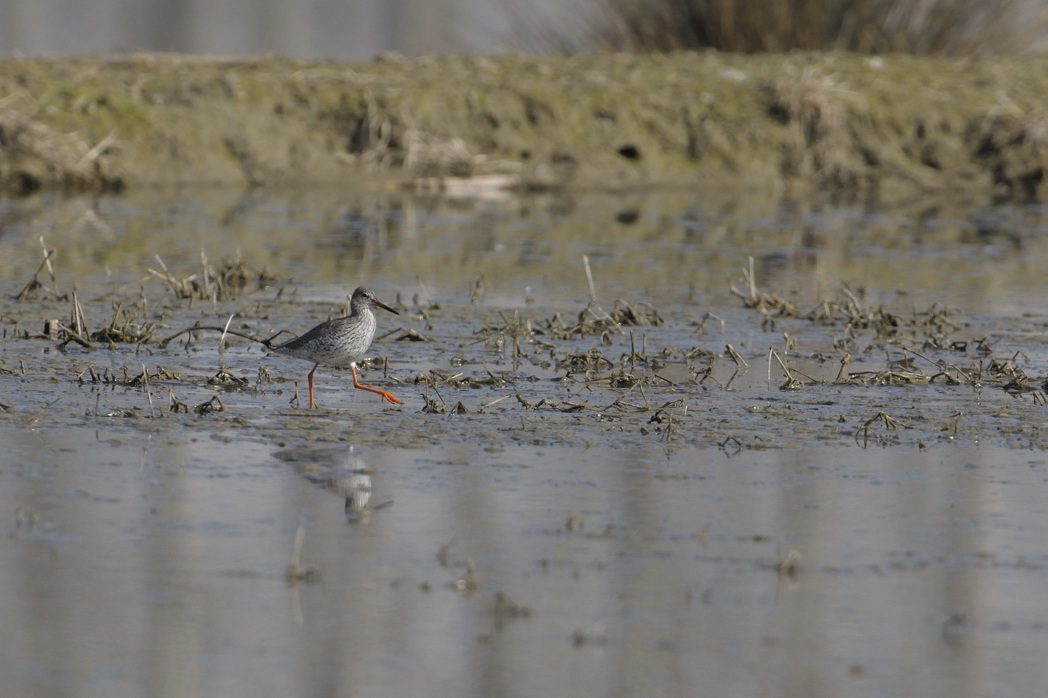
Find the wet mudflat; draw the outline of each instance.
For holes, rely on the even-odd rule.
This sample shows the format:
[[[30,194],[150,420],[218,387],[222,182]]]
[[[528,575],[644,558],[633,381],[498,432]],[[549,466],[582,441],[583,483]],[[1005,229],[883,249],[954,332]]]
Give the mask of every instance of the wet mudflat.
[[[5,204],[0,404],[2,504],[8,536],[0,548],[0,612],[15,639],[1,653],[4,675],[18,694],[280,694],[691,695],[699,685],[715,693],[825,695],[853,692],[989,695],[1043,685],[1039,652],[1046,631],[1044,523],[1038,512],[1046,477],[1043,384],[1045,221],[1037,208],[884,212],[849,206],[802,207],[668,194],[659,197],[445,201],[396,196],[236,198],[200,191],[189,197]],[[306,363],[270,356],[258,342],[282,330],[298,333],[338,313],[356,284],[367,283],[402,315],[383,315],[364,380],[404,399],[402,408],[352,388],[348,372],[317,369],[317,411],[304,410]]]

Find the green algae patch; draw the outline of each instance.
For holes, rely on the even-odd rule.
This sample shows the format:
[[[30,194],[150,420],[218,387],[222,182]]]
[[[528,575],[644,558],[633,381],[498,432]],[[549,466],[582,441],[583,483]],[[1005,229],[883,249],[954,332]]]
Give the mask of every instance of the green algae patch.
[[[238,60],[176,55],[132,55],[111,59],[82,58],[0,62],[0,186],[9,193],[29,193],[44,188],[111,191],[131,187],[192,184],[241,184],[253,186],[368,181],[437,188],[464,179],[506,189],[625,189],[738,181],[748,187],[819,189],[850,195],[944,193],[993,199],[1040,200],[1048,149],[1048,57],[965,60],[820,54],[741,56],[709,52],[660,55],[607,54],[564,57],[455,57],[406,60],[387,55],[369,63]]]

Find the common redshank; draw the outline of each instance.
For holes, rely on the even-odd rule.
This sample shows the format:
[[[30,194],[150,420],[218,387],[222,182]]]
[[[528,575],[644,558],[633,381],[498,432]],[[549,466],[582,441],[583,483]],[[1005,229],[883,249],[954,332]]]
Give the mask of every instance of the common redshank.
[[[310,410],[315,408],[313,381],[315,371],[321,364],[341,368],[349,367],[352,371],[354,387],[381,395],[387,401],[394,404],[404,404],[388,392],[360,384],[356,372],[356,363],[362,359],[373,341],[377,322],[372,307],[377,306],[395,314],[399,312],[379,301],[372,290],[366,287],[358,287],[351,296],[350,315],[323,322],[297,338],[270,349],[275,353],[312,361],[315,365],[308,375]]]

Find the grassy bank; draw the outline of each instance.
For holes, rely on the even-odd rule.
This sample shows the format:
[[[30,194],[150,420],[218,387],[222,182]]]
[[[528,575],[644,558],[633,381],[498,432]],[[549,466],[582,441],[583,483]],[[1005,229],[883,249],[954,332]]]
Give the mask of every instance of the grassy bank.
[[[619,54],[566,57],[461,57],[407,61],[392,56],[369,63],[345,64],[277,60],[237,61],[173,55],[126,56],[115,60],[69,59],[0,62],[0,184],[8,193],[25,194],[45,188],[116,191],[128,187],[210,183],[266,186],[367,180],[437,187],[448,177],[523,188],[617,188],[733,182],[742,185],[826,190],[846,195],[946,194],[1015,200],[1042,199],[1048,141],[1048,57],[952,60],[895,56],[870,58],[845,54],[737,55],[710,52],[643,56]]]

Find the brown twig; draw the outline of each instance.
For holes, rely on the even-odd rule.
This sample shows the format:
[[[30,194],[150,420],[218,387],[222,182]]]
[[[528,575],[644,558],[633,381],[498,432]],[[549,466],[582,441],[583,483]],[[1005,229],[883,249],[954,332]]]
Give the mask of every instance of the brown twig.
[[[273,340],[285,332],[285,329],[268,338],[264,339],[253,336],[228,329],[228,326],[223,327],[217,326],[194,326],[182,330],[162,340],[158,344],[159,348],[164,348],[173,340],[183,335],[199,331],[213,331],[223,333],[223,335],[231,335],[259,343],[270,349]]]

